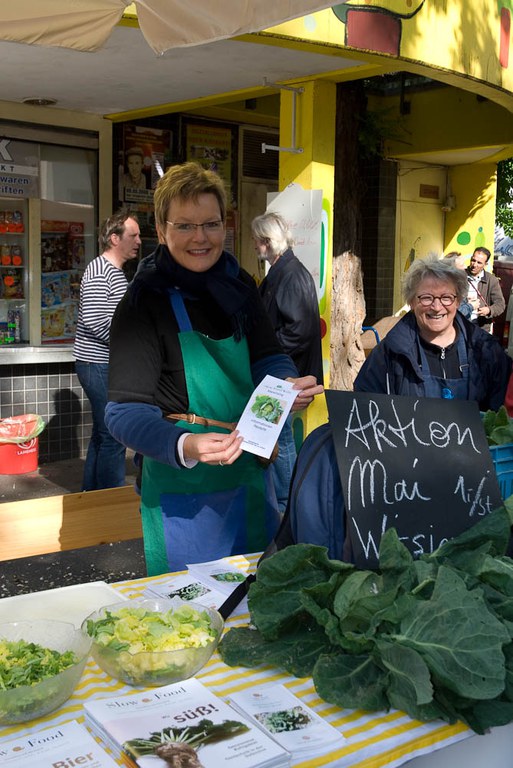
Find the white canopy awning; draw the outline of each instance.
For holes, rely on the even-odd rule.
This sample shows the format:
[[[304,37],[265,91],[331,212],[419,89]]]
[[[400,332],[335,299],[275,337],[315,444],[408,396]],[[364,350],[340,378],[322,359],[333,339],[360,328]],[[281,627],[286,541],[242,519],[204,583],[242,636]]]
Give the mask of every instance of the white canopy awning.
[[[288,20],[306,15],[329,7],[334,3],[315,0],[207,0],[135,0],[134,4],[127,0],[0,0],[0,40],[37,45],[65,47],[85,51],[95,51],[105,43],[115,25],[119,23],[128,6],[135,6],[140,29],[151,48],[159,55],[171,48],[198,45],[268,28]]]

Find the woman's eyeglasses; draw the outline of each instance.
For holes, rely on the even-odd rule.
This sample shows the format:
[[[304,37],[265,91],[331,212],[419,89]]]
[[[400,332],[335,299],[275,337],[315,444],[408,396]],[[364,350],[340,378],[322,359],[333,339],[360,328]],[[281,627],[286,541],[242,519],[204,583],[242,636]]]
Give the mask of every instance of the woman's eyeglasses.
[[[179,233],[189,234],[195,232],[197,228],[203,229],[204,232],[211,233],[220,232],[223,228],[224,224],[222,220],[209,221],[202,224],[187,223],[173,222],[166,219],[166,223],[172,226]]]
[[[441,296],[436,296],[429,294],[417,295],[417,299],[422,306],[426,307],[431,306],[437,299],[445,308],[450,307],[454,303],[456,299],[456,295],[450,294],[445,294]]]

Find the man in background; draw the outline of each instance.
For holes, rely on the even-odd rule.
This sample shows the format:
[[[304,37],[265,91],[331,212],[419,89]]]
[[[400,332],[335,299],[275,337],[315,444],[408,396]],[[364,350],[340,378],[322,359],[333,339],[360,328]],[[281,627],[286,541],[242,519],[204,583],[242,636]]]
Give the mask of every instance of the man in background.
[[[259,288],[264,304],[284,352],[292,358],[300,376],[315,375],[318,384],[323,384],[323,374],[321,340],[321,327],[316,286],[311,274],[295,255],[292,249],[293,240],[283,217],[272,211],[256,217],[252,223],[252,233],[258,258],[268,261],[271,267]],[[291,428],[291,416],[280,434],[278,458],[272,464],[273,479],[277,495],[279,511],[284,512],[287,503],[291,476],[296,457],[296,451]]]
[[[123,268],[127,261],[137,258],[141,244],[139,225],[134,214],[122,209],[106,220],[102,226],[99,239],[100,255],[88,265],[81,280],[79,309],[74,349],[77,376],[91,404],[92,418],[92,431],[85,463],[82,490],[87,491],[125,485],[125,448],[111,436],[105,425],[104,413],[108,398],[109,335],[111,321],[116,307],[126,291],[128,284]]]
[[[484,247],[478,247],[474,251],[466,271],[468,276],[469,288],[467,300],[472,305],[473,309],[470,319],[473,323],[477,324],[490,333],[493,318],[500,316],[505,311],[505,302],[500,284],[496,276],[485,270],[491,255],[489,250]]]

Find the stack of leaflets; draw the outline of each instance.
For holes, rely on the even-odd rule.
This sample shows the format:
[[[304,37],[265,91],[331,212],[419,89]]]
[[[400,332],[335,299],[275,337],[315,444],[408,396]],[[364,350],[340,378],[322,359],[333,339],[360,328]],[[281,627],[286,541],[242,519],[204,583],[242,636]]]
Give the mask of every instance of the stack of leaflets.
[[[234,708],[260,727],[290,753],[294,761],[316,757],[343,747],[346,741],[340,732],[317,714],[282,684],[271,684],[236,693],[230,696],[230,703]]]
[[[260,729],[230,707],[196,679],[192,679],[148,691],[122,695],[115,698],[101,699],[85,703],[86,725],[109,746],[116,758],[131,766],[142,768],[165,768],[172,764],[193,768],[222,768],[229,765],[238,768],[278,768],[290,766],[290,754]]]
[[[71,768],[77,766],[87,766],[87,768],[118,768],[116,763],[99,745],[83,725],[74,720],[55,727],[49,728],[11,740],[0,742],[0,764],[6,768]]]
[[[218,610],[235,588],[245,580],[247,574],[242,570],[234,566],[226,558],[205,563],[192,564],[188,566],[188,574],[179,574],[162,583],[152,584],[146,590],[147,594],[169,599],[178,598],[185,601],[193,601],[201,605]],[[247,600],[245,597],[231,615],[234,616],[248,612]]]
[[[247,573],[230,563],[225,557],[218,560],[202,563],[191,564],[187,566],[189,574],[196,577],[200,581],[208,586],[221,592],[226,596],[230,595],[236,587],[246,579]]]

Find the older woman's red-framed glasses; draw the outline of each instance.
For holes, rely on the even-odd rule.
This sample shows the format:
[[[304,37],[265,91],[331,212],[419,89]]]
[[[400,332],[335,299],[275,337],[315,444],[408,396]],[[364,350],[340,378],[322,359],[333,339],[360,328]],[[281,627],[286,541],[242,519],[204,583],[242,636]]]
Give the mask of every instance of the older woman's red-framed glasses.
[[[417,296],[417,299],[422,306],[426,307],[430,306],[437,300],[446,308],[450,307],[456,300],[457,296],[453,294],[446,294],[439,296],[435,296],[431,294],[424,294]]]

